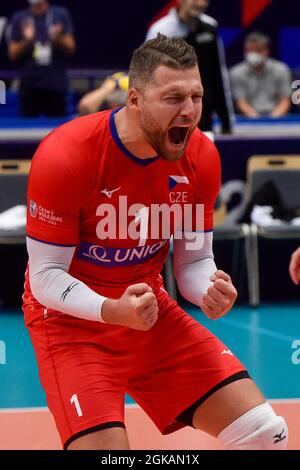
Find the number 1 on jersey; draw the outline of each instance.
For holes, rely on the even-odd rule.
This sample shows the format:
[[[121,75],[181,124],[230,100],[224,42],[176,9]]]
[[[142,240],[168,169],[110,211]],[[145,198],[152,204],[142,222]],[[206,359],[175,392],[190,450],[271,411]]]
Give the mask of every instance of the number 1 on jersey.
[[[79,417],[83,416],[83,415],[78,399],[77,394],[75,394],[71,397],[70,402],[70,403],[75,405],[76,410]]]
[[[140,235],[139,246],[144,246],[148,237],[148,233],[149,215],[149,207],[145,207],[136,212],[135,219],[135,223],[140,225]]]

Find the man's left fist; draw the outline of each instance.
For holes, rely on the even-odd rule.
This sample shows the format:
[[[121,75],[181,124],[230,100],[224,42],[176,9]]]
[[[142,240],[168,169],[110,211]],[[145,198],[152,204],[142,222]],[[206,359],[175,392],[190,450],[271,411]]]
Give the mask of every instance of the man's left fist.
[[[225,315],[231,309],[234,304],[237,297],[237,291],[233,285],[230,276],[223,271],[219,270],[209,279],[214,283],[210,288],[209,286],[207,293],[203,295],[202,299],[201,308],[207,317],[211,319],[217,319]]]

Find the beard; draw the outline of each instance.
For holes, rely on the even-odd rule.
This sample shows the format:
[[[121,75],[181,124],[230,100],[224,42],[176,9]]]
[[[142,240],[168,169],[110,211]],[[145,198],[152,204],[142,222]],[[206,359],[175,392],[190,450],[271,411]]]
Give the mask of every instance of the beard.
[[[145,105],[144,104],[140,117],[140,126],[143,132],[146,141],[155,151],[158,156],[167,161],[171,162],[175,162],[181,158],[184,154],[190,137],[192,133],[196,127],[196,124],[189,130],[187,134],[184,142],[181,149],[169,149],[167,145],[168,138],[168,129],[164,130],[160,125],[158,121],[154,118]]]

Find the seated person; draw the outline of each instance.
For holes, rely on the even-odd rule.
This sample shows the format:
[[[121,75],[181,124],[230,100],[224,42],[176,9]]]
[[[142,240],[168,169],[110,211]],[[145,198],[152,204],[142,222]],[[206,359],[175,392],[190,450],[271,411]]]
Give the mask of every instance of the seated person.
[[[110,109],[119,106],[125,105],[127,101],[128,85],[128,74],[120,72],[107,77],[101,86],[95,90],[84,95],[80,101],[77,109],[79,114],[87,114],[94,113],[102,109]]]
[[[232,68],[230,72],[233,95],[236,107],[238,112],[250,118],[256,118],[262,116],[268,116],[273,118],[277,118],[283,116],[289,112],[291,105],[292,82],[291,73],[287,65],[277,60],[270,58],[270,39],[263,34],[255,32],[248,35],[245,40],[245,60]]]

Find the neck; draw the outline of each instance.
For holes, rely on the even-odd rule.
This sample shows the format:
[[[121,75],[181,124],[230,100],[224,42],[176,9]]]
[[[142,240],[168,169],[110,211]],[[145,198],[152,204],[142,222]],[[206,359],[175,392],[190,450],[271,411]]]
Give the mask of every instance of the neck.
[[[143,159],[152,158],[156,156],[155,150],[146,141],[144,135],[137,118],[135,114],[127,107],[121,109],[120,111],[115,114],[115,123],[119,137],[125,147],[134,155],[138,158]]]
[[[259,73],[263,71],[265,67],[265,63],[255,66],[253,66],[254,70]]]
[[[33,14],[38,15],[43,15],[47,10],[49,5],[47,1],[44,1],[39,4],[35,5],[32,6],[31,9],[33,13]]]

